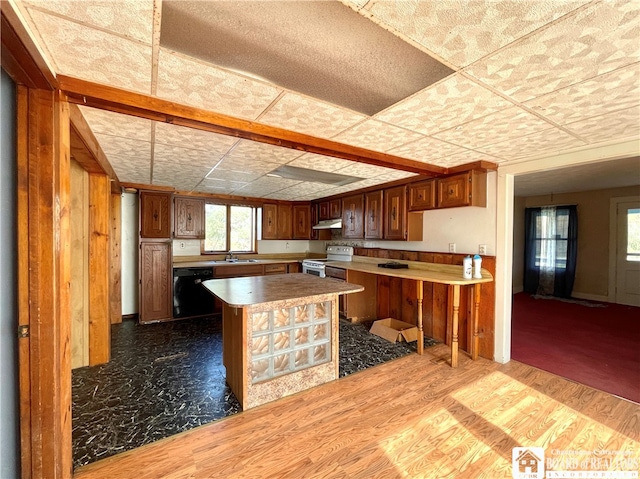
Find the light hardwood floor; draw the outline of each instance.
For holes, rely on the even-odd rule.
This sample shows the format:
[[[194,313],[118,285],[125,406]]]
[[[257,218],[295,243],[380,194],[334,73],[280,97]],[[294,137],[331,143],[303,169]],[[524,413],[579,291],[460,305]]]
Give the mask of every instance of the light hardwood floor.
[[[482,359],[472,361],[462,353],[459,368],[453,369],[441,361],[451,354],[446,346],[439,345],[425,350],[424,356],[411,355],[333,382],[81,468],[74,475],[75,479],[231,478],[236,477],[261,478],[512,478],[512,449],[517,446],[540,447],[550,450],[628,450],[633,458],[640,460],[640,406],[513,361],[504,366]]]

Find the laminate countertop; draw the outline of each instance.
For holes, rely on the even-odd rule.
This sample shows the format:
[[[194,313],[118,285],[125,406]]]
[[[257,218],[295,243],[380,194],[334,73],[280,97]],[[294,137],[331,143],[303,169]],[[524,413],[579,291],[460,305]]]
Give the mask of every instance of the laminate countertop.
[[[303,260],[297,259],[253,259],[251,260],[228,261],[224,260],[205,260],[183,261],[178,261],[174,260],[173,264],[173,268],[186,268],[209,267],[214,267],[228,265],[235,265],[239,266],[243,265],[262,264],[279,264],[298,263]]]
[[[233,307],[244,307],[258,304],[297,299],[330,294],[346,294],[359,292],[364,290],[363,286],[329,278],[320,278],[310,274],[295,273],[288,274],[218,279],[202,281],[202,285],[221,300]]]
[[[378,264],[392,262],[387,259],[362,257],[349,262],[331,261],[327,262],[326,266],[334,267],[349,270],[375,274],[442,284],[461,285],[467,285],[491,282],[494,280],[490,272],[484,269],[481,270],[482,278],[463,279],[462,274],[462,266],[458,265],[454,265],[430,263],[410,261],[393,261],[402,263],[409,265],[408,269],[393,269],[378,267]]]

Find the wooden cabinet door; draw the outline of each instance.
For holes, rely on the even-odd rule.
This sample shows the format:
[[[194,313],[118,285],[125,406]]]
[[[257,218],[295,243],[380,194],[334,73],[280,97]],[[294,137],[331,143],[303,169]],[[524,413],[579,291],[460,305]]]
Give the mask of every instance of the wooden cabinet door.
[[[171,203],[171,193],[142,191],[139,196],[140,202],[140,236],[143,238],[171,238],[171,213],[170,209]]]
[[[330,218],[328,219],[340,219],[342,216],[342,203],[340,199],[329,200],[329,214]]]
[[[140,297],[139,318],[140,322],[146,322],[163,320],[172,318],[172,280],[173,282],[171,243],[159,242],[141,242],[140,247]]]
[[[318,207],[319,209],[319,220],[326,220],[330,219],[329,201],[326,201],[319,203]]]
[[[292,205],[278,205],[277,212],[277,239],[292,239],[293,235],[292,228]]]
[[[436,208],[436,180],[427,180],[409,185],[409,211],[418,211]]]
[[[342,208],[342,237],[350,239],[364,239],[364,223],[363,219],[364,207],[364,199],[362,194],[344,198]]]
[[[276,204],[270,204],[264,203],[262,209],[262,238],[266,240],[273,240],[278,239],[278,233],[277,214],[278,208]]]
[[[311,235],[311,205],[293,205],[293,239],[310,239]]]
[[[383,195],[382,190],[376,191],[367,193],[365,197],[365,239],[382,239],[383,237],[382,210],[383,211],[382,203]]]
[[[406,217],[407,213],[406,206],[406,186],[398,186],[400,187],[391,188],[384,191],[385,211],[385,219],[384,238],[392,240],[404,240],[406,236]]]
[[[471,185],[471,176],[469,172],[464,173],[445,178],[438,179],[438,207],[440,208],[464,206],[468,206],[471,201],[470,187]]]
[[[174,203],[174,209],[175,225],[174,234],[175,238],[183,238],[204,239],[204,200],[188,198],[175,198]]]

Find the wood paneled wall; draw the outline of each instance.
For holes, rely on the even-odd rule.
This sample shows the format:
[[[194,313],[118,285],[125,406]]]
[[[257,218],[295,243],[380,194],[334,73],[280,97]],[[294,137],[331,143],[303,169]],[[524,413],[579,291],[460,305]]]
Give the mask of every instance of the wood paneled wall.
[[[378,276],[377,292],[378,300],[377,318],[390,317],[414,324],[417,320],[417,297],[415,281],[406,279]],[[447,321],[452,303],[447,285],[437,284],[425,282],[423,290],[423,324],[424,334],[447,344],[451,342],[451,325]],[[495,283],[482,283],[479,322],[479,356],[493,360],[494,346],[494,321]],[[374,257],[395,260],[418,261],[434,263],[462,265],[464,254],[454,254],[368,248],[354,248],[354,254],[358,256]],[[459,346],[466,351],[470,350],[472,302],[473,286],[461,287],[459,318]],[[483,256],[482,267],[495,276],[495,257]]]
[[[110,211],[110,233],[109,237],[110,243],[110,308],[110,322],[113,324],[122,322],[121,260],[121,194],[111,194]]]

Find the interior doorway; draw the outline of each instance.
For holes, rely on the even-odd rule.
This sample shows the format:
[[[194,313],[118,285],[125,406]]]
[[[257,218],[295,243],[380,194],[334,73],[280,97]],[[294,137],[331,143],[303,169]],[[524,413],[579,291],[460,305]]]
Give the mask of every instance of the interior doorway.
[[[615,282],[614,287],[615,303],[633,306],[640,306],[640,197],[632,200],[625,198],[613,198],[612,203],[612,211],[615,204],[615,214],[612,219],[611,235],[615,237],[610,241],[610,245],[615,251],[615,259],[614,264],[615,272],[612,276]]]

